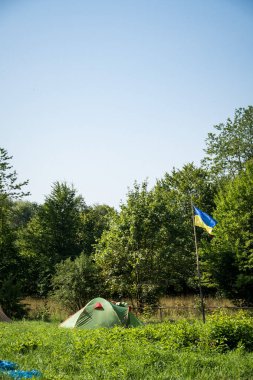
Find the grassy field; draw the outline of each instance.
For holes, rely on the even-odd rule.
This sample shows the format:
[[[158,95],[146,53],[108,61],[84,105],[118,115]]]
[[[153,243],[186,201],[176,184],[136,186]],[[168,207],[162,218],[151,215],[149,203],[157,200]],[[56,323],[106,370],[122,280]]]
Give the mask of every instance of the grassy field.
[[[253,379],[253,319],[244,313],[239,313],[232,316],[221,314],[209,316],[205,325],[200,320],[179,320],[173,323],[166,322],[146,325],[140,328],[132,329],[125,329],[117,327],[110,329],[100,329],[87,331],[78,329],[72,330],[60,328],[54,323],[27,321],[10,323],[0,323],[0,360],[15,361],[22,370],[36,369],[43,373],[43,378],[48,380],[97,379],[134,379],[193,380],[233,380],[237,379],[248,380]],[[1,379],[8,379],[4,375],[0,375]]]

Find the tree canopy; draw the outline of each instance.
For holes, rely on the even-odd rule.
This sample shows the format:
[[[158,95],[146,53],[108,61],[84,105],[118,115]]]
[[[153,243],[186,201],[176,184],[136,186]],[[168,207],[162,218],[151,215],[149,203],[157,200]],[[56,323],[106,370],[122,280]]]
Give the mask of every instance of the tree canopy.
[[[17,305],[20,294],[19,275],[22,269],[22,261],[15,243],[16,239],[16,230],[13,221],[13,199],[21,199],[30,193],[24,191],[24,187],[28,184],[28,181],[18,182],[18,176],[11,163],[12,158],[5,149],[0,148],[0,304],[8,311],[17,315],[20,310]]]
[[[216,227],[215,236],[210,245],[205,247],[205,253],[204,257],[206,261],[208,269],[216,282],[218,287],[222,290],[229,296],[236,298],[243,298],[253,302],[253,161],[251,160],[246,165],[246,169],[240,173],[237,177],[228,183],[219,193],[216,198],[216,205],[215,218],[219,221]]]
[[[239,108],[235,110],[234,118],[232,121],[229,117],[225,124],[221,123],[214,126],[217,132],[215,133],[208,133],[208,136],[206,140],[206,147],[205,151],[206,155],[202,162],[204,166],[214,174],[214,175],[234,177],[236,175],[243,169],[246,162],[253,158],[253,106],[249,106],[248,108]]]

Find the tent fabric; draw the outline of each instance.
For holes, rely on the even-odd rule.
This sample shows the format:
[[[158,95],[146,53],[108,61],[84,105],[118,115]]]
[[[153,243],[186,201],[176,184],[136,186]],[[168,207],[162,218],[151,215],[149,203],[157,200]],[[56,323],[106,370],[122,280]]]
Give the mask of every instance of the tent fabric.
[[[120,306],[114,304],[104,299],[99,297],[92,300],[84,307],[76,313],[60,324],[60,327],[64,327],[71,328],[78,327],[84,329],[93,329],[101,327],[109,328],[114,326],[137,327],[143,324],[130,312],[128,307]],[[103,307],[95,307],[99,304]]]
[[[3,311],[0,305],[0,322],[11,322],[11,319],[8,317],[6,315]]]

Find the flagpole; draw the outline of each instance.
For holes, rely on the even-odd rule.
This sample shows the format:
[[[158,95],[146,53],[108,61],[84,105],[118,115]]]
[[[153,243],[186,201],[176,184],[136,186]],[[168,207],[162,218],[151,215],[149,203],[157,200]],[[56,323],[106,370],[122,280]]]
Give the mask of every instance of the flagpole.
[[[199,291],[201,303],[201,308],[203,323],[205,323],[205,311],[204,302],[203,293],[201,285],[201,275],[199,261],[198,247],[197,242],[196,229],[194,221],[194,211],[193,207],[192,196],[191,197],[191,201],[192,217],[194,234],[195,246],[196,257],[196,261],[198,280]]]

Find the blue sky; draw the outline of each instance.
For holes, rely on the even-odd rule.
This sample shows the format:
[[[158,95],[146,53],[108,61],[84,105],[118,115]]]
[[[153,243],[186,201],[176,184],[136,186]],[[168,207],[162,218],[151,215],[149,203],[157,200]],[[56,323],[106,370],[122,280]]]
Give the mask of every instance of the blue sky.
[[[148,178],[150,186],[174,167],[181,168],[185,163],[194,162],[198,165],[204,154],[205,140],[209,131],[213,131],[213,126],[233,116],[235,109],[253,104],[253,5],[248,0],[183,0],[89,0],[0,0],[0,146],[4,148],[13,156],[12,163],[18,174],[20,180],[29,179],[30,200],[42,203],[56,181],[64,181],[73,185],[85,199],[87,204],[104,203],[117,207],[135,181],[140,182]]]

